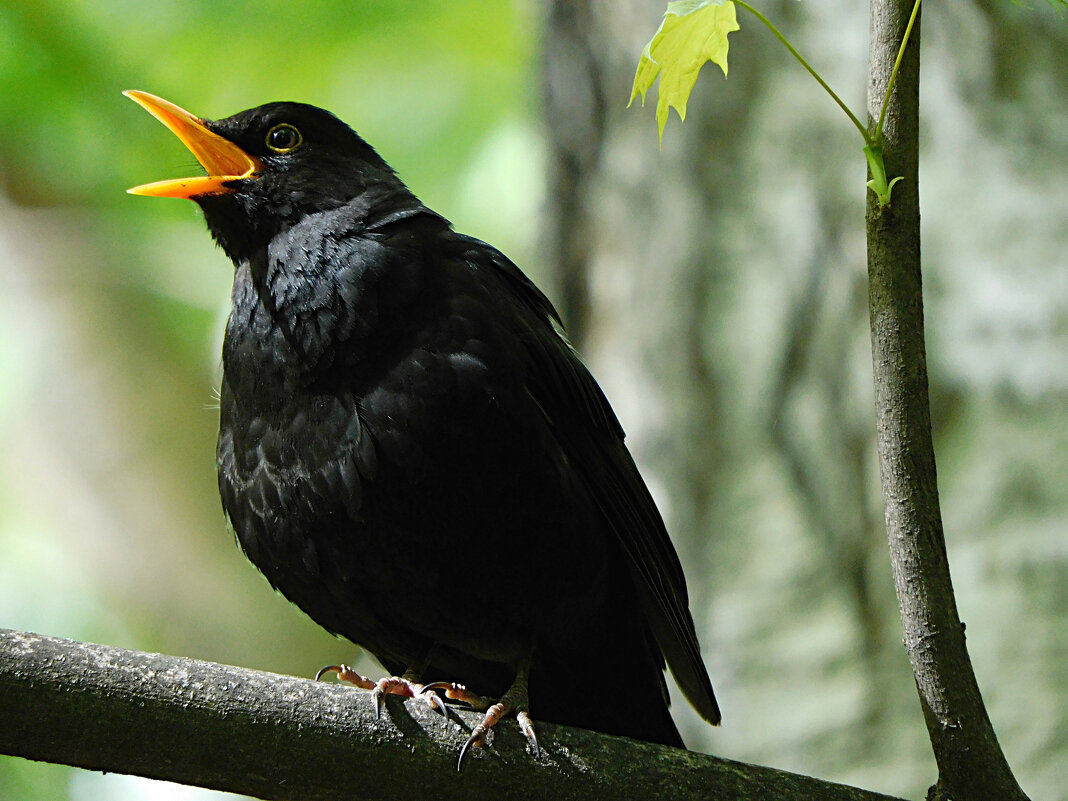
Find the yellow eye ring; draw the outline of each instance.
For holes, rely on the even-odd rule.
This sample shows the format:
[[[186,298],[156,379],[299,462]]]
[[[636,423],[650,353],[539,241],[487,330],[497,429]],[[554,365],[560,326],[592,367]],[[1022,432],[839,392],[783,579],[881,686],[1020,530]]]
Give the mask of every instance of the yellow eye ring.
[[[265,138],[265,144],[272,152],[283,154],[293,151],[302,144],[303,138],[300,132],[292,125],[284,123],[273,126],[268,132]]]

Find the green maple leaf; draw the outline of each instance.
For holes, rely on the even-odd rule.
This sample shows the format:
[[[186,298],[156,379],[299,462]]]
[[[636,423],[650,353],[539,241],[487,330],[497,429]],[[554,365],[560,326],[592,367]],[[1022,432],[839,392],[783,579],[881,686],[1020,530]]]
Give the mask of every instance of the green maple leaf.
[[[660,27],[645,48],[638,64],[629,105],[640,94],[644,105],[646,93],[659,74],[660,80],[656,112],[660,141],[669,115],[669,108],[674,107],[683,121],[686,115],[686,104],[702,66],[708,61],[715,63],[727,74],[728,34],[739,29],[734,3],[729,0],[678,0],[669,3]]]

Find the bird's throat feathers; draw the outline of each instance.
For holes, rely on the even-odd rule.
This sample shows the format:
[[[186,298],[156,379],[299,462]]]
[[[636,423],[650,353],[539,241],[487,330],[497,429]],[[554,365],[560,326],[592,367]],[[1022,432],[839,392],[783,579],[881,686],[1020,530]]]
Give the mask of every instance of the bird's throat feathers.
[[[404,293],[419,286],[399,274],[418,270],[424,256],[415,243],[424,241],[427,226],[448,233],[449,222],[430,210],[402,186],[403,191],[370,191],[336,208],[302,216],[298,221],[276,232],[264,243],[247,250],[248,242],[241,243],[238,259],[213,228],[213,232],[237,267],[228,337],[263,336],[271,330],[279,331],[299,358],[296,365],[306,372],[332,367],[340,357],[346,362],[361,355],[365,341],[378,328],[382,303],[400,306],[411,300]],[[213,216],[205,209],[210,227]]]

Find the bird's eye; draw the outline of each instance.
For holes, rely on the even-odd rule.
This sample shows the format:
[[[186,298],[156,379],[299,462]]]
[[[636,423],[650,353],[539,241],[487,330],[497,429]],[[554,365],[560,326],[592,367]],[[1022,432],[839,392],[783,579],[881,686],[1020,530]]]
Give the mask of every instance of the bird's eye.
[[[271,128],[266,135],[266,146],[275,153],[288,153],[300,146],[302,142],[302,136],[296,128],[288,124],[280,124]]]

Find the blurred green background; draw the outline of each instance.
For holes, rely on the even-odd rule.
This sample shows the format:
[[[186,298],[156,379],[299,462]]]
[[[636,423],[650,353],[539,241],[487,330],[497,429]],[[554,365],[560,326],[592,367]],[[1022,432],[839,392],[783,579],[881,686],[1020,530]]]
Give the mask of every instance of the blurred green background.
[[[166,130],[119,93],[129,87],[151,91],[209,118],[273,100],[301,100],[331,109],[368,138],[428,205],[505,251],[559,302],[619,414],[684,559],[702,643],[726,718],[714,732],[677,703],[677,716],[690,747],[918,798],[936,777],[901,639],[883,536],[874,450],[863,258],[863,159],[848,126],[751,18],[732,39],[731,80],[705,70],[683,127],[673,116],[659,151],[652,109],[624,109],[637,57],[664,10],[661,2],[319,2],[5,2],[0,10],[0,626],[302,675],[356,654],[277,596],[240,554],[224,525],[214,481],[215,399],[231,267],[210,241],[194,203],[128,197],[125,187],[195,171],[195,161]],[[1011,764],[1032,798],[1068,799],[1068,350],[1068,24],[1053,9],[974,0],[925,13],[922,173],[928,340],[943,509],[955,582],[980,684]],[[802,5],[775,0],[765,7],[856,110],[864,108],[867,11],[843,0]],[[0,800],[207,799],[208,791],[0,758]]]

